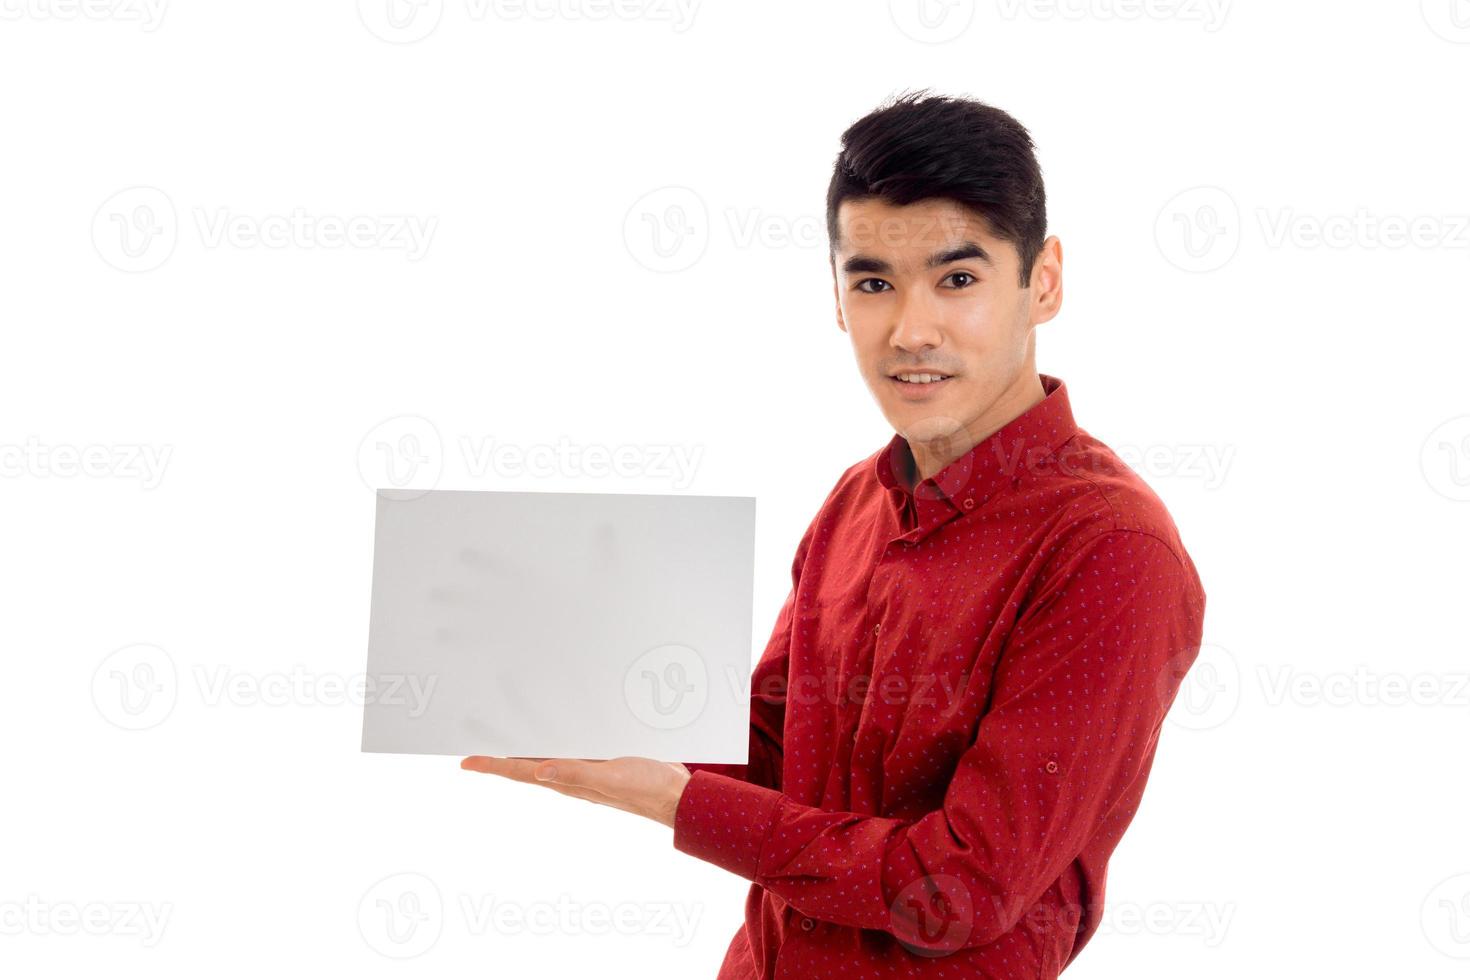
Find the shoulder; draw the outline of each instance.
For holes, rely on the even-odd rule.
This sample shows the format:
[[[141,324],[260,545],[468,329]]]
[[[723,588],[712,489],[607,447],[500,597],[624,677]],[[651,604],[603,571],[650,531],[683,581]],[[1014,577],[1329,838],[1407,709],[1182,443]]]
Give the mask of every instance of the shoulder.
[[[831,486],[818,512],[819,519],[822,515],[834,516],[840,512],[845,513],[856,509],[857,505],[883,493],[883,489],[876,475],[878,457],[886,450],[881,448],[868,456],[846,467]]]
[[[1104,539],[1135,542],[1151,538],[1183,565],[1192,567],[1178,528],[1163,501],[1151,486],[1110,447],[1080,428],[1075,435],[1029,473],[1026,491],[1044,506],[1048,500],[1054,509],[1052,550],[1060,557],[1095,547]]]

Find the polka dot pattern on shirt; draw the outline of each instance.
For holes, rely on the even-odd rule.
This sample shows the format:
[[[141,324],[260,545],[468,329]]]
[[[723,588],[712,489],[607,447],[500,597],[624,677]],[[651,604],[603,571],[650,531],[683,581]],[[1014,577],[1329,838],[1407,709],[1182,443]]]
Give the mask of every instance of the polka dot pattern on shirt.
[[[1161,500],[1109,448],[1076,426],[1062,381],[1041,374],[1045,398],[930,478],[909,487],[913,460],[901,436],[843,474],[800,540],[792,567],[792,587],[752,678],[750,762],[742,766],[696,764],[675,815],[674,846],[752,881],[745,926],[733,942],[720,977],[1054,977],[1095,933],[1101,914],[1108,860],[1139,806],[1164,716],[1200,646],[1205,597],[1198,575]]]

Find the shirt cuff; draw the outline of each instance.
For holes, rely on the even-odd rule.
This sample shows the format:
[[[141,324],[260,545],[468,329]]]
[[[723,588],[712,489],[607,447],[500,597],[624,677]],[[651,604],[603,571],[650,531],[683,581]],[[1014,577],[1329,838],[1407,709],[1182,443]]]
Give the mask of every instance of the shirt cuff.
[[[675,849],[723,868],[751,881],[756,881],[762,847],[775,819],[783,794],[779,791],[708,771],[694,771],[685,787],[675,811],[673,841]]]

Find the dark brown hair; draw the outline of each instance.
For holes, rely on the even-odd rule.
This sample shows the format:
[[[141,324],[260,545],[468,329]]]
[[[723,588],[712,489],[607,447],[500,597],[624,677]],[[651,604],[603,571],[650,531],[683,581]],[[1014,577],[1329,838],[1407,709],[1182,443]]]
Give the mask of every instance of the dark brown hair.
[[[920,89],[900,95],[852,124],[844,133],[827,193],[827,225],[830,252],[835,253],[839,239],[838,212],[841,201],[872,196],[899,207],[926,199],[950,199],[985,218],[993,235],[1015,246],[1020,257],[1020,286],[1025,289],[1046,234],[1045,194],[1041,170],[1028,131],[1008,113],[972,99],[931,95]]]

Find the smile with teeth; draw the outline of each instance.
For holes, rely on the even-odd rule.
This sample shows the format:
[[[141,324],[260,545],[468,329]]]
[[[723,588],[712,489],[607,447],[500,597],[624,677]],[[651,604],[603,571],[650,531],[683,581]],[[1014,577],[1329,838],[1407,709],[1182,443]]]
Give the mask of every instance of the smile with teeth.
[[[949,379],[950,376],[935,374],[924,374],[904,374],[894,375],[895,379],[905,383],[920,384],[931,383]]]

